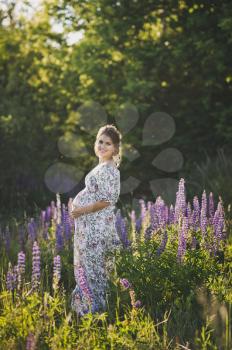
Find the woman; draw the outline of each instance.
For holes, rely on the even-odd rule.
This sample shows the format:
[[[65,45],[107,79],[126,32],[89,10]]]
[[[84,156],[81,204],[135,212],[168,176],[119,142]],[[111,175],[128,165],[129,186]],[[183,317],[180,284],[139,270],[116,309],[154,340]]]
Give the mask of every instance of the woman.
[[[76,286],[72,294],[71,307],[80,316],[88,312],[97,312],[106,310],[106,291],[108,279],[114,265],[114,255],[115,249],[120,249],[122,245],[117,233],[115,225],[115,216],[114,209],[120,193],[120,172],[118,168],[120,164],[121,154],[121,134],[114,125],[105,125],[99,129],[94,146],[95,155],[99,158],[99,164],[86,175],[85,180],[86,187],[76,195],[73,201],[73,208],[71,215],[75,220],[74,249],[74,273],[76,282]]]

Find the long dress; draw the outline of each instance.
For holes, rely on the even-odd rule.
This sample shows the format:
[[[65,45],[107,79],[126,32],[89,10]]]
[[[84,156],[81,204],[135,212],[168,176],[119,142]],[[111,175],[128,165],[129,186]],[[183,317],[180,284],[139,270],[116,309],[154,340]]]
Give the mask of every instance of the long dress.
[[[115,261],[115,252],[123,246],[117,232],[115,222],[115,205],[118,200],[120,192],[120,171],[113,164],[107,163],[100,163],[85,176],[85,188],[77,194],[73,201],[73,205],[82,206],[92,204],[97,201],[109,201],[110,205],[98,211],[83,215],[75,219],[74,248],[74,273],[76,284],[71,296],[71,308],[76,311],[79,316],[89,312],[93,313],[106,310],[106,291],[110,274],[113,270]]]

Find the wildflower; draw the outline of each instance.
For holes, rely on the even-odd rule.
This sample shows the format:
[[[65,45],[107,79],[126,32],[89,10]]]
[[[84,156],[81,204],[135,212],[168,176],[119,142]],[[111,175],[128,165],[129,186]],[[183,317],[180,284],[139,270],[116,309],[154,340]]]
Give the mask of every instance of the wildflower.
[[[33,243],[36,238],[37,234],[36,229],[36,225],[33,217],[32,219],[31,217],[30,221],[27,226],[28,226],[28,234],[29,238]]]
[[[57,286],[61,277],[61,257],[58,255],[54,257],[53,262],[53,288],[55,289]]]
[[[40,281],[40,251],[39,247],[36,240],[35,242],[34,240],[32,255],[32,288],[35,288],[39,285]]]
[[[207,216],[206,218],[207,212],[207,199],[205,189],[202,195],[202,203],[201,208],[200,221],[200,225],[203,236],[204,237],[206,232],[207,220]]]
[[[214,193],[210,192],[209,197],[209,223],[211,224],[213,223],[214,211],[214,199],[213,194]]]
[[[56,229],[56,250],[59,251],[63,248],[63,229],[61,224],[57,224]]]
[[[176,194],[175,212],[174,215],[174,222],[177,223],[179,219],[180,216],[184,216],[185,215],[186,207],[185,190],[185,181],[182,177],[179,182],[178,192]]]
[[[77,277],[82,291],[86,297],[89,302],[92,302],[93,300],[93,296],[91,291],[88,285],[84,269],[83,267],[79,267],[77,270]]]
[[[12,291],[14,288],[14,279],[13,272],[11,267],[11,263],[9,262],[7,274],[6,281],[7,290]]]
[[[21,251],[18,253],[17,266],[18,279],[19,289],[22,285],[22,282],[24,274],[25,274],[25,255],[23,251]]]
[[[162,241],[158,249],[157,250],[157,254],[158,256],[162,254],[164,252],[168,239],[167,231],[165,230]]]
[[[120,282],[123,287],[127,289],[130,287],[131,287],[131,285],[129,281],[125,278],[121,278],[123,279],[120,279]]]

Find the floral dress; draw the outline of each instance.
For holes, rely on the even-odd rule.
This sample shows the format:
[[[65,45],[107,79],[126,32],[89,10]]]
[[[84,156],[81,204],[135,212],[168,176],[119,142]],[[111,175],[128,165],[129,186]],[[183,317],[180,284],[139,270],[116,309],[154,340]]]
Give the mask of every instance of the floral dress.
[[[123,246],[116,230],[114,209],[120,193],[120,171],[113,164],[107,163],[103,163],[98,165],[87,174],[85,178],[85,188],[77,194],[73,201],[73,205],[78,206],[85,206],[98,201],[109,201],[110,205],[98,211],[83,215],[74,220],[75,224],[74,243],[74,273],[76,286],[72,293],[71,307],[81,316],[88,312],[106,311],[106,292],[108,279],[114,267],[115,258],[114,253]]]

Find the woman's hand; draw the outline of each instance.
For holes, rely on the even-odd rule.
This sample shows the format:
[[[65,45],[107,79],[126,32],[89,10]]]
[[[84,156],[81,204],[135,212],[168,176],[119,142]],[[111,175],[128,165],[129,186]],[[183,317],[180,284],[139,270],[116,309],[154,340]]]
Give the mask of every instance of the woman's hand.
[[[74,206],[74,210],[73,208],[70,215],[73,219],[80,217],[82,214],[83,216],[83,208]]]

